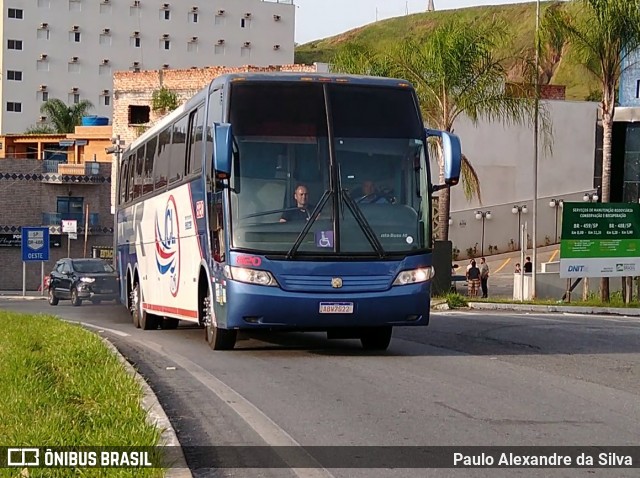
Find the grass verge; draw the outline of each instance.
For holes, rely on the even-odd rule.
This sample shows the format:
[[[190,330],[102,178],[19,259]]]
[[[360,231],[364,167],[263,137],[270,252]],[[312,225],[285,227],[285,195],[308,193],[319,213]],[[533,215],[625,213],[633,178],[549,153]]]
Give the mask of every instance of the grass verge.
[[[76,447],[123,446],[153,446],[159,443],[160,431],[146,422],[146,413],[141,407],[142,392],[134,378],[126,372],[116,356],[107,349],[99,337],[78,326],[65,323],[52,317],[40,315],[35,316],[0,311],[0,427],[0,446]],[[29,477],[95,476],[106,477],[161,477],[164,471],[158,469],[133,469],[111,468],[75,470],[59,468],[55,469],[29,469]],[[17,469],[2,469],[0,477],[20,477]]]
[[[475,302],[512,304],[565,306],[606,308],[636,308],[640,307],[640,302],[634,301],[627,304],[623,301],[621,292],[615,292],[610,294],[610,302],[602,302],[597,295],[591,294],[587,300],[571,300],[571,302],[565,302],[557,300],[537,300],[521,301],[510,299],[482,299],[478,298],[470,301]]]

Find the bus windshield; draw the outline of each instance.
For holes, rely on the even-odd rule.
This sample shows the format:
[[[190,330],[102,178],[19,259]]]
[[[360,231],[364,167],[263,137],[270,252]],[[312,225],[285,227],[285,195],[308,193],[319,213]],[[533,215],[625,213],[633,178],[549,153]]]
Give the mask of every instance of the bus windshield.
[[[236,142],[230,187],[231,201],[232,248],[291,256],[325,255],[375,255],[404,254],[428,248],[429,201],[426,156],[423,129],[415,97],[411,88],[310,82],[246,82],[233,83],[231,94],[230,117]]]

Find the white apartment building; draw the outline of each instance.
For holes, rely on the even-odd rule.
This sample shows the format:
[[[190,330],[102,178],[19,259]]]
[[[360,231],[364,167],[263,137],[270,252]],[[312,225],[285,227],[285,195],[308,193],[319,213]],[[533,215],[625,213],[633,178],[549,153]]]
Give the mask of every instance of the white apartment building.
[[[174,0],[171,4],[158,0],[0,0],[2,7],[2,22],[0,29],[2,39],[0,103],[3,107],[0,119],[0,134],[22,133],[30,126],[47,121],[40,111],[41,104],[48,99],[57,98],[70,105],[86,98],[94,104],[91,114],[112,118],[113,73],[117,70],[186,69],[193,67],[254,65],[259,66],[292,64],[294,60],[294,39],[295,7],[292,0]]]

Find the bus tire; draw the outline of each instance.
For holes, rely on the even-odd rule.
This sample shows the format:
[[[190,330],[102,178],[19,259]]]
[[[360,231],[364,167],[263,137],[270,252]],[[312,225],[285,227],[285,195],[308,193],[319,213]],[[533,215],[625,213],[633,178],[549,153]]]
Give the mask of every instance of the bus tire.
[[[205,295],[201,306],[205,316],[205,331],[207,343],[214,350],[232,350],[235,346],[237,335],[237,330],[229,329],[223,329],[217,326],[214,320],[212,311],[213,305],[211,290]]]
[[[136,282],[132,294],[132,311],[133,323],[144,330],[156,330],[159,324],[159,317],[149,313],[142,308],[142,294],[139,282]]]
[[[360,338],[363,349],[371,351],[383,351],[387,349],[391,340],[392,330],[392,326],[382,326],[363,329]]]
[[[206,333],[207,341],[213,350],[232,350],[235,346],[237,335],[237,330],[227,329],[222,329],[212,324],[206,326]]]

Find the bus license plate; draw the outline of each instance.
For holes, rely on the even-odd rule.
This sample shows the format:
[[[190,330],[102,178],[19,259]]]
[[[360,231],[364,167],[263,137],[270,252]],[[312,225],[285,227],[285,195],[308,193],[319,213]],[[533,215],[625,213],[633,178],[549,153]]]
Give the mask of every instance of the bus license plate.
[[[319,308],[319,312],[322,314],[351,314],[354,310],[354,306],[352,302],[330,302],[332,303],[325,302],[321,302]]]

